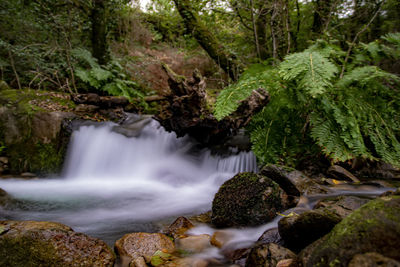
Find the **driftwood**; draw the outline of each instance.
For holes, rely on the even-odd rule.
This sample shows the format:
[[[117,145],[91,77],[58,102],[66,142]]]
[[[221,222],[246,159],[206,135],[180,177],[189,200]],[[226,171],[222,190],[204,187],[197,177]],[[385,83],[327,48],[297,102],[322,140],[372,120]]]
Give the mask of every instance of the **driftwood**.
[[[236,112],[230,116],[220,121],[216,120],[207,104],[206,79],[202,77],[199,71],[195,70],[192,77],[188,78],[178,75],[171,70],[165,63],[162,67],[169,77],[168,82],[171,90],[170,94],[166,96],[167,105],[163,107],[161,112],[155,117],[167,131],[175,131],[179,137],[188,134],[201,143],[207,145],[213,145],[225,142],[227,138],[237,133],[238,130],[248,124],[252,116],[269,102],[269,95],[265,90],[261,88],[254,90],[252,95],[247,99],[243,101]]]

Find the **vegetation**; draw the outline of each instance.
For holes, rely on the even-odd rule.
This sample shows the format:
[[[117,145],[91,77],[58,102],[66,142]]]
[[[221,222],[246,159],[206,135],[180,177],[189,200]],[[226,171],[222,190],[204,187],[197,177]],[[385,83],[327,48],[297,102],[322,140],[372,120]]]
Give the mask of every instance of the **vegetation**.
[[[212,85],[207,91],[217,91],[218,96],[215,105],[215,117],[220,120],[235,111],[243,100],[250,96],[254,90],[262,87],[270,93],[271,101],[260,113],[253,117],[249,129],[254,151],[261,162],[282,162],[295,166],[305,157],[325,156],[335,163],[359,158],[381,160],[400,166],[399,119],[399,99],[400,16],[400,4],[397,0],[359,1],[237,0],[151,0],[145,10],[137,1],[121,0],[37,0],[2,0],[0,4],[0,82],[13,88],[55,91],[69,93],[95,92],[101,95],[125,96],[131,101],[143,100],[146,94],[162,94],[162,90],[153,88],[148,79],[147,60],[175,64],[163,59],[168,47],[188,58],[194,54],[208,55],[220,72],[210,68],[203,72]],[[140,101],[142,110],[148,108],[144,101]],[[218,92],[220,85],[226,86],[224,90]],[[176,54],[169,58],[177,58]]]

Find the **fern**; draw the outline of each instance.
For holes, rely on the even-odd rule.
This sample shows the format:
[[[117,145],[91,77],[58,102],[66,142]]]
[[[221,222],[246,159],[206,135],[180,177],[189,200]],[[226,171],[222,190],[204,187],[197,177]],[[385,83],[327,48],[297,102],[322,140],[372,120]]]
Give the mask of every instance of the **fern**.
[[[223,90],[218,97],[215,106],[214,114],[218,121],[229,115],[233,112],[239,107],[240,103],[251,95],[253,91],[259,88],[263,88],[267,90],[272,91],[279,86],[279,78],[276,71],[270,68],[260,68],[260,64],[256,64],[246,72],[242,76],[240,80],[236,83],[231,85]]]
[[[269,74],[263,86],[270,91],[271,101],[260,113],[254,116],[249,127],[253,150],[260,162],[282,162],[295,165],[305,155],[314,155],[322,153],[333,162],[350,160],[357,157],[388,162],[396,166],[400,166],[400,95],[398,91],[400,80],[398,76],[386,72],[375,66],[365,63],[377,62],[386,56],[395,57],[399,52],[400,34],[392,34],[372,43],[359,45],[350,59],[352,66],[347,68],[342,79],[337,75],[346,54],[335,46],[331,46],[321,40],[303,52],[289,55],[280,65],[277,72],[273,69],[266,67],[255,76],[245,76],[237,83],[222,91],[217,102],[217,110],[215,114],[220,118],[234,111],[242,99],[251,93],[253,86],[259,86],[253,81],[260,81],[260,73]],[[386,41],[389,45],[383,45],[382,41]]]
[[[279,68],[279,73],[284,80],[289,81],[296,81],[300,89],[304,90],[314,98],[318,95],[325,93],[328,88],[332,87],[331,81],[335,76],[338,71],[337,67],[325,57],[321,54],[317,52],[313,52],[305,51],[305,52],[293,54],[286,57],[284,62],[282,62]]]

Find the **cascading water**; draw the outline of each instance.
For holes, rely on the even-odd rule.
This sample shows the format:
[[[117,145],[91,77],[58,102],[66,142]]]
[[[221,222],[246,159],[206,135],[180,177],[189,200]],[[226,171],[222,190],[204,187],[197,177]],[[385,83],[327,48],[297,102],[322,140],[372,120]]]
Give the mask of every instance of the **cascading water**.
[[[11,210],[0,210],[0,219],[31,220],[45,220],[61,222],[70,226],[76,231],[83,232],[103,239],[111,243],[121,237],[123,233],[137,231],[158,231],[155,222],[181,215],[196,214],[210,210],[213,197],[221,184],[239,171],[257,171],[256,159],[251,152],[242,152],[227,157],[213,156],[208,149],[198,150],[189,138],[177,138],[174,133],[168,133],[154,121],[150,121],[142,130],[139,136],[129,138],[112,130],[118,125],[111,123],[107,123],[95,126],[82,126],[73,133],[63,173],[60,178],[29,180],[14,179],[0,180],[0,187],[21,202]]]

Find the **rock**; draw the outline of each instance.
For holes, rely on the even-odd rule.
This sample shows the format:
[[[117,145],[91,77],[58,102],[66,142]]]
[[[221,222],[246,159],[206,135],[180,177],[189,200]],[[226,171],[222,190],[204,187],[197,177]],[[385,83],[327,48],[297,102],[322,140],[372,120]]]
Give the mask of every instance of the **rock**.
[[[129,104],[129,100],[127,98],[118,96],[101,96],[100,99],[100,105],[102,108],[106,108],[123,107]]]
[[[276,267],[298,267],[300,266],[296,260],[294,259],[283,259],[285,260],[281,260],[277,263]]]
[[[334,165],[330,167],[329,168],[327,171],[328,175],[330,175],[337,179],[342,179],[356,183],[361,183],[359,182],[361,181],[348,171],[342,167],[337,165]]]
[[[182,238],[179,238],[175,240],[177,248],[186,252],[191,253],[199,253],[211,247],[210,241],[211,237],[210,236],[206,234],[201,234],[203,235],[198,235],[190,236]]]
[[[121,124],[113,127],[112,130],[116,132],[124,135],[128,137],[138,137],[141,133],[144,127],[150,123],[153,120],[151,116],[143,115],[144,116],[134,115],[129,115]]]
[[[396,260],[400,260],[400,256],[398,248],[400,245],[400,196],[393,196],[389,197],[383,197],[369,202],[349,215],[333,228],[331,232],[307,247],[300,253],[300,257],[304,266],[317,266],[319,263],[322,267],[337,264],[334,266],[346,266],[355,255],[370,252],[376,252],[381,254],[386,257],[392,258]]]
[[[190,217],[190,220],[196,222],[200,223],[211,224],[211,219],[212,213],[213,212],[210,211],[197,215]]]
[[[284,242],[282,238],[279,233],[278,228],[274,228],[272,229],[266,230],[259,238],[257,241],[257,244],[263,244],[274,243],[283,246],[285,246]]]
[[[0,163],[7,165],[9,163],[9,159],[6,157],[0,157]]]
[[[33,172],[41,175],[60,171],[67,148],[71,132],[68,127],[70,121],[76,115],[66,112],[35,112],[31,110],[29,112],[20,107],[0,107],[0,130],[1,136],[6,147],[6,155],[9,161],[9,171],[14,174],[25,172]]]
[[[297,170],[283,166],[273,165],[267,165],[261,169],[260,174],[268,177],[278,184],[287,194],[295,196],[305,195],[320,194],[325,194],[329,192],[329,190],[310,178],[305,175],[301,172]]]
[[[11,89],[10,88],[9,86],[5,81],[1,80],[0,80],[0,91],[5,90]]]
[[[218,247],[219,248],[223,247],[226,244],[233,238],[233,234],[231,231],[227,230],[218,230],[220,231],[215,231],[212,236],[211,239],[210,243],[214,246]]]
[[[0,229],[8,229],[0,234],[0,266],[103,266],[114,266],[115,257],[111,249],[102,241],[96,238],[93,238],[81,233],[76,233],[69,227],[59,223],[47,222],[25,221],[0,221]]]
[[[354,196],[338,196],[340,197],[336,197],[324,199],[318,201],[314,208],[316,209],[323,208],[327,209],[330,211],[335,213],[343,219],[355,210],[370,201],[370,199],[363,198]]]
[[[36,174],[28,172],[23,172],[25,173],[21,173],[20,176],[23,178],[29,178],[27,179],[32,178],[36,178],[37,176]]]
[[[99,111],[99,106],[93,105],[84,104],[80,104],[76,106],[74,110],[77,113],[92,113],[97,111],[98,109]]]
[[[223,248],[222,251],[221,251],[225,258],[229,260],[231,262],[240,266],[244,267],[246,263],[247,256],[248,256],[251,250],[251,248],[253,244],[248,244],[248,247],[243,248],[239,248],[235,249],[228,247]]]
[[[178,258],[171,262],[164,264],[163,267],[205,267],[210,266],[208,261],[204,259],[192,257],[187,257],[183,258]]]
[[[143,257],[139,257],[135,259],[130,263],[130,267],[132,266],[133,267],[148,267],[148,266],[145,261]]]
[[[400,267],[400,262],[397,261],[390,258],[385,257],[380,254],[373,252],[371,253],[359,254],[355,255],[349,263],[348,267],[368,267],[373,266],[380,267],[378,266],[387,267]]]
[[[165,233],[167,235],[171,236],[175,239],[179,237],[181,237],[190,229],[194,227],[194,226],[187,218],[180,216],[182,217],[177,218],[168,228]]]
[[[240,173],[223,184],[219,189],[214,198],[212,205],[212,223],[218,227],[249,226],[259,225],[267,222],[273,219],[276,215],[276,213],[286,209],[292,205],[289,200],[287,194],[274,182],[270,179],[254,173]]]
[[[150,262],[151,258],[155,252],[159,250],[168,253],[172,253],[175,249],[174,243],[166,235],[158,233],[131,233],[125,235],[120,239],[116,241],[115,246],[115,250],[118,255],[122,257],[129,257],[133,260],[139,257],[143,257],[146,261],[146,262]]]
[[[264,244],[258,245],[253,248],[248,256],[246,263],[246,267],[253,267],[257,266],[270,267],[275,267],[279,261],[286,259],[292,259],[296,258],[296,254],[289,250],[283,247],[273,243]]]
[[[7,192],[0,188],[0,207],[4,207],[8,205],[8,202],[9,204],[11,200],[12,202],[12,199],[8,194]]]
[[[330,232],[335,225],[340,222],[342,218],[337,215],[337,214],[326,209],[319,209],[307,211],[299,215],[294,213],[293,215],[282,218],[278,223],[279,234],[284,241],[286,247],[295,251],[298,251]]]

